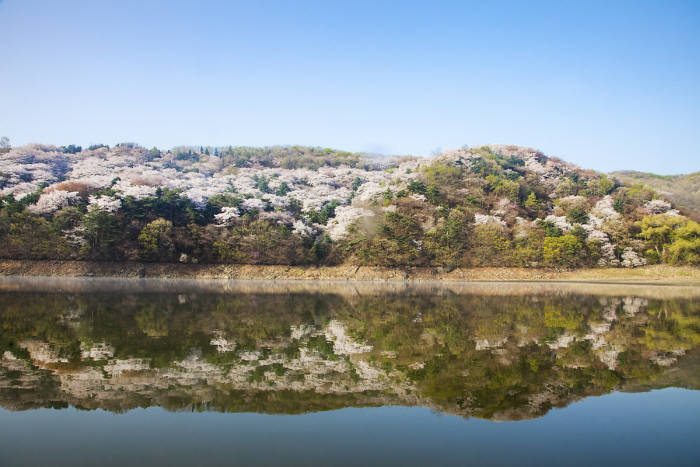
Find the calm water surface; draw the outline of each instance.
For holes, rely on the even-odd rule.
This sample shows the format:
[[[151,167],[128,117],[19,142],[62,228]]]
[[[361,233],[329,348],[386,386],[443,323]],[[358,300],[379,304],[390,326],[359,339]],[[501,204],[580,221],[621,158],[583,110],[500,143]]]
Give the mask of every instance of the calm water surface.
[[[573,465],[700,465],[700,291],[690,287],[504,284],[381,286],[366,284],[285,284],[169,281],[0,279],[0,465]]]

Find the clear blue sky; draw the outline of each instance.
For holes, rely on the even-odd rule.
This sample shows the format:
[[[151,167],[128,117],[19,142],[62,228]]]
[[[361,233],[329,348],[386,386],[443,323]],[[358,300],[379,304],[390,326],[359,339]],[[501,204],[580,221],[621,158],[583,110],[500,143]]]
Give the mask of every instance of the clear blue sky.
[[[13,144],[36,142],[59,144],[113,143],[127,141],[164,148],[180,144],[241,145],[303,144],[388,153],[430,154],[434,149],[500,142],[532,146],[590,169],[609,170],[626,168],[669,173],[700,171],[700,1],[506,2],[253,1],[108,1],[0,0],[0,134],[9,136]]]

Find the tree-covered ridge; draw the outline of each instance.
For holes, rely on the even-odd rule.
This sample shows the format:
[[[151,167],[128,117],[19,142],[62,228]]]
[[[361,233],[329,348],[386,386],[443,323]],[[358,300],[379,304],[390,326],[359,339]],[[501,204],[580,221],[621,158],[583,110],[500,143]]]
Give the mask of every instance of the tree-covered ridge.
[[[584,170],[528,148],[496,145],[447,151],[431,159],[405,157],[380,159],[328,149],[301,147],[244,148],[183,147],[165,151],[124,144],[110,148],[99,144],[88,148],[33,145],[6,149],[0,157],[0,257],[23,259],[63,259],[260,264],[350,264],[394,267],[423,266],[450,268],[477,266],[518,266],[523,267],[638,266],[649,263],[700,264],[700,227],[651,189],[641,185],[626,186],[603,174]]]
[[[696,172],[682,175],[659,175],[651,173],[632,171],[618,171],[610,174],[626,184],[643,184],[655,190],[680,206],[691,211],[690,214],[696,217],[700,216],[700,172]]]
[[[155,405],[174,410],[183,409],[293,413],[353,406],[395,404],[426,405],[449,413],[495,419],[520,419],[541,416],[554,406],[563,406],[582,397],[635,387],[662,387],[688,365],[696,365],[700,343],[700,309],[697,301],[686,299],[647,299],[631,296],[594,296],[569,293],[501,296],[410,293],[344,296],[328,294],[246,294],[242,295],[180,294],[76,294],[3,292],[0,313],[0,399],[5,407],[17,409],[72,405],[87,409],[101,408],[116,411]],[[687,377],[671,384],[698,389],[698,379]]]

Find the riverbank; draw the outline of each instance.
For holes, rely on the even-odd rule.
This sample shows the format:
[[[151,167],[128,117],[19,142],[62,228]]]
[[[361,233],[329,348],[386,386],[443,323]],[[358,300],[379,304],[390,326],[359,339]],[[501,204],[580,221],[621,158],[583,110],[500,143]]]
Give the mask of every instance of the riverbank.
[[[297,267],[293,266],[149,263],[115,262],[55,261],[51,260],[35,261],[0,260],[0,276],[114,277],[133,278],[143,277],[197,279],[280,280],[335,281],[339,280],[358,281],[445,281],[449,282],[494,281],[592,282],[649,284],[700,285],[700,268],[657,265],[631,269],[621,268],[604,268],[561,271],[550,269],[504,268],[488,268],[456,269],[449,272],[431,268],[392,269],[366,266]]]

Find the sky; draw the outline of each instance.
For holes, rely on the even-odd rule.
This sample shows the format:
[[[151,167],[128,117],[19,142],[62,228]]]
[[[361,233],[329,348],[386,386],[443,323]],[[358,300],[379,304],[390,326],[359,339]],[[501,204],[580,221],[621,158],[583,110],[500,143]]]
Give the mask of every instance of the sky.
[[[180,145],[247,145],[300,144],[379,153],[427,155],[441,149],[497,143],[531,146],[586,168],[604,171],[631,169],[667,174],[700,171],[700,1],[511,2],[503,1],[398,1],[188,1],[0,0],[0,136],[8,136],[14,146],[34,142],[60,145],[131,142],[164,148]]]

